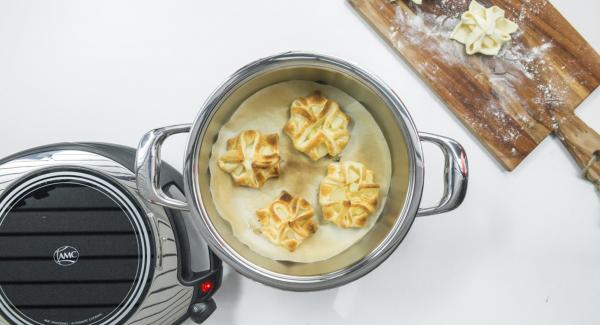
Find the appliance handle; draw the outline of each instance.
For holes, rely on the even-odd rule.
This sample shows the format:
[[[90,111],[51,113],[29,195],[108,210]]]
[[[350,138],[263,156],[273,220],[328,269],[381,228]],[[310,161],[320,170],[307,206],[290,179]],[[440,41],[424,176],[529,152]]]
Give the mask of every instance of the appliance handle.
[[[417,213],[417,216],[426,216],[450,211],[458,207],[463,201],[466,195],[468,180],[468,165],[467,156],[463,147],[456,141],[450,138],[433,134],[420,132],[419,135],[421,141],[433,143],[440,148],[445,157],[444,182],[444,193],[438,205],[434,207],[424,208],[420,208]]]
[[[190,131],[190,124],[184,124],[180,125],[176,125],[159,128],[152,130],[145,134],[140,141],[136,154],[135,163],[135,168],[136,182],[140,195],[145,199],[151,202],[162,206],[180,210],[190,210],[187,203],[170,197],[165,194],[159,185],[161,160],[161,147],[164,142],[169,136],[180,133],[185,133]]]

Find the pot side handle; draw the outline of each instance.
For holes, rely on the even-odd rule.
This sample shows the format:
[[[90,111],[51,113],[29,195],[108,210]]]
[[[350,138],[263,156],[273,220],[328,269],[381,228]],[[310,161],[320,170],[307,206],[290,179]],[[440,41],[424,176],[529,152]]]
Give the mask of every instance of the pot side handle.
[[[438,205],[434,207],[418,209],[417,216],[426,216],[450,211],[458,207],[464,200],[466,193],[468,181],[468,163],[466,154],[463,147],[453,139],[433,134],[420,132],[419,136],[422,141],[433,143],[441,149],[445,157],[444,182],[444,194]]]
[[[135,163],[135,172],[138,191],[142,197],[152,203],[171,208],[181,210],[189,210],[187,203],[170,197],[165,194],[159,185],[161,160],[161,147],[163,143],[169,136],[180,133],[185,133],[190,131],[190,124],[169,126],[152,130],[145,134],[140,141],[136,154]]]

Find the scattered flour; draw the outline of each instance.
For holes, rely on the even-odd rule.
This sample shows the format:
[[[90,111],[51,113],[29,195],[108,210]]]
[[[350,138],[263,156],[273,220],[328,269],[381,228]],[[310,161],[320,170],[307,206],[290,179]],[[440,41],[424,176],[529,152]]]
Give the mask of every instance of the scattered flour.
[[[532,104],[546,108],[559,107],[565,100],[569,88],[561,78],[552,78],[554,67],[546,63],[546,56],[553,47],[552,40],[544,40],[539,44],[532,46],[525,41],[522,30],[512,34],[512,41],[506,44],[497,57],[469,56],[465,53],[464,46],[448,38],[460,20],[460,16],[468,7],[470,0],[437,0],[429,12],[422,11],[420,6],[410,5],[412,12],[406,10],[401,7],[396,7],[395,19],[396,25],[389,30],[390,36],[399,50],[423,51],[432,56],[433,60],[424,60],[413,67],[434,81],[440,69],[436,61],[449,66],[467,66],[480,72],[476,78],[487,78],[491,87],[491,92],[507,101],[521,100],[516,87],[538,83],[537,87],[531,88],[536,92]],[[493,133],[494,138],[507,144],[512,144],[523,134],[523,128],[534,128],[538,123],[530,117],[537,111],[524,102],[519,102],[526,112],[510,112],[508,107],[498,107],[498,100],[493,99],[486,102],[480,99],[472,99],[483,106],[481,110],[482,118],[464,118],[474,129]],[[522,5],[507,10],[507,16],[518,24],[523,25],[529,15],[535,15],[541,12],[546,4],[544,1],[523,0]],[[491,127],[486,123],[479,122],[487,120],[503,127]],[[512,147],[511,152],[514,157],[519,155],[516,148]],[[471,100],[463,98],[464,102]],[[433,12],[445,14],[431,14]]]

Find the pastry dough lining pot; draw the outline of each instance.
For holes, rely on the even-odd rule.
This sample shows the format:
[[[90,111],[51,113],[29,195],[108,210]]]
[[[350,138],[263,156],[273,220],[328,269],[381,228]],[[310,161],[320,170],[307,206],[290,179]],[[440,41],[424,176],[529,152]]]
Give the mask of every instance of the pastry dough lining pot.
[[[386,259],[402,241],[417,216],[441,213],[456,208],[463,200],[466,193],[468,173],[466,156],[462,146],[452,139],[440,136],[418,132],[405,107],[396,94],[381,81],[355,65],[336,58],[309,53],[288,52],[256,61],[240,69],[215,90],[204,104],[192,125],[180,125],[161,128],[148,132],[140,142],[136,159],[136,169],[138,188],[143,197],[154,203],[177,209],[189,209],[198,224],[198,229],[208,244],[223,260],[245,276],[268,285],[287,290],[304,291],[325,289],[339,286],[357,279],[371,271]],[[381,215],[373,228],[365,237],[341,254],[323,261],[312,263],[299,263],[275,261],[255,253],[235,238],[228,223],[219,216],[211,197],[208,164],[213,144],[221,127],[244,100],[257,91],[267,86],[287,80],[309,80],[334,86],[346,92],[364,105],[376,120],[388,142],[392,160],[392,177],[388,199]],[[184,177],[187,203],[166,196],[157,185],[159,181],[160,149],[164,140],[172,134],[190,132],[185,156]],[[424,171],[421,141],[433,142],[443,151],[446,161],[444,178],[445,190],[442,199],[436,207],[419,209],[423,189]]]

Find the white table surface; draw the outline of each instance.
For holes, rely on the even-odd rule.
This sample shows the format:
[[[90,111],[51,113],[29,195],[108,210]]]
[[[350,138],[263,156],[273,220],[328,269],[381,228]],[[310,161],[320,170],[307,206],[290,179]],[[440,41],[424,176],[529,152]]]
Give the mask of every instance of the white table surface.
[[[400,94],[420,130],[451,136],[464,144],[471,160],[468,197],[460,208],[444,215],[419,218],[400,247],[385,263],[361,280],[338,289],[311,293],[294,293],[277,290],[248,280],[226,267],[223,287],[216,295],[218,309],[206,324],[452,324],[600,324],[600,195],[579,176],[579,170],[556,138],[549,137],[512,173],[505,172],[415,74],[384,43],[344,1],[146,1],[0,1],[0,157],[31,147],[62,141],[102,141],[134,146],[145,131],[165,125],[191,122],[207,95],[234,70],[257,58],[296,48],[334,55],[355,62],[385,80]],[[600,47],[600,1],[553,0],[555,5],[598,51]],[[426,145],[426,183],[424,204],[434,203],[441,193],[441,153]],[[596,130],[600,130],[600,97],[597,90],[576,112]],[[164,158],[180,167],[185,141],[183,136],[168,142]]]

